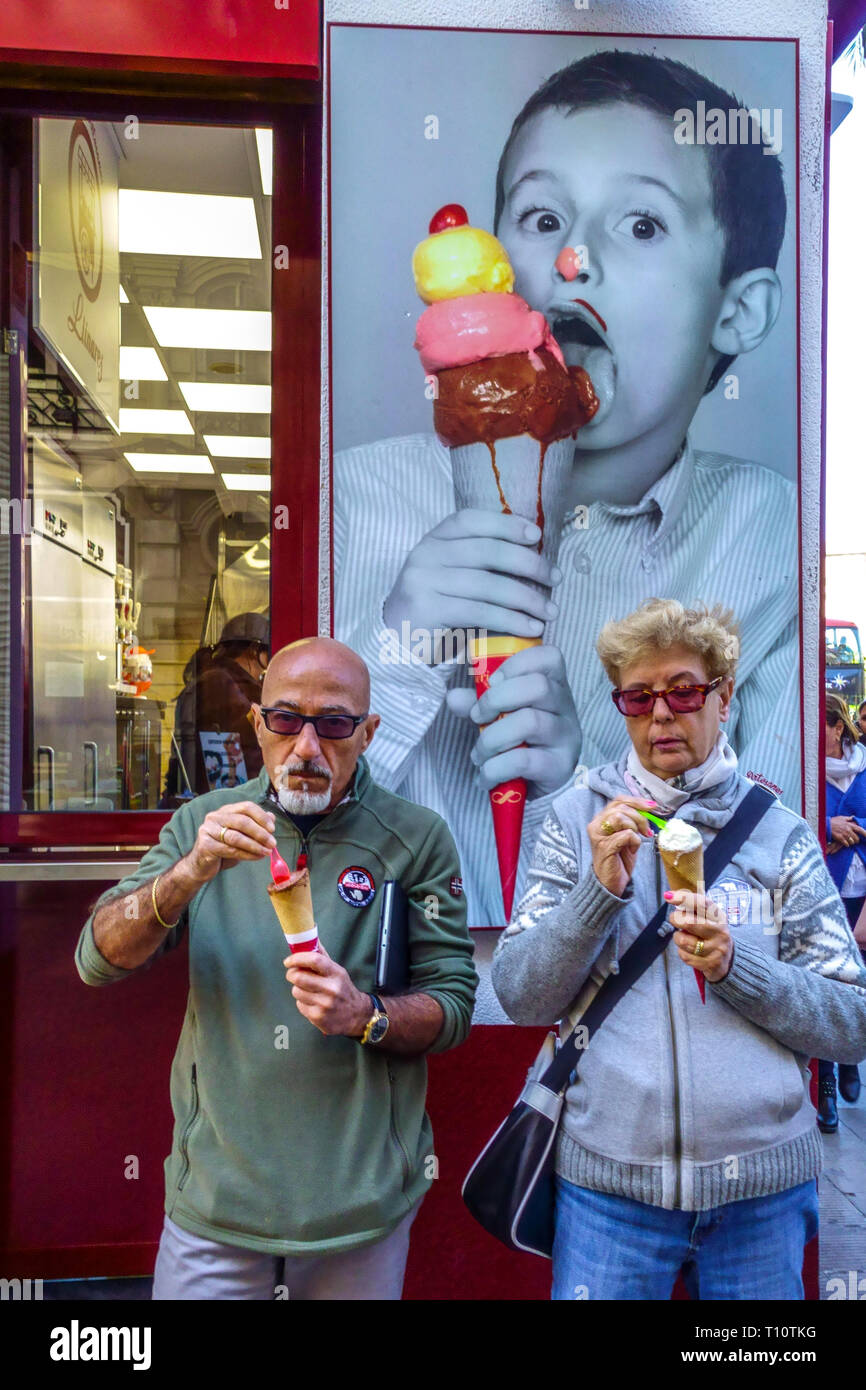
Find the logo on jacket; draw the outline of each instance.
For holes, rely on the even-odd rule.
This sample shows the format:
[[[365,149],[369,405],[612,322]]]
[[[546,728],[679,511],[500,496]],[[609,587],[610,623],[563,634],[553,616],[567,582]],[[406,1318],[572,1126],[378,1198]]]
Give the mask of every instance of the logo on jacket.
[[[376,891],[374,881],[370,873],[364,869],[356,866],[352,866],[343,870],[338,879],[338,892],[345,902],[356,908],[365,908],[373,899]]]
[[[748,882],[738,878],[728,878],[720,881],[707,892],[706,896],[724,911],[729,926],[737,926],[751,921],[753,906],[752,889]]]
[[[463,882],[462,877],[456,876],[450,877],[449,890],[450,894],[455,897],[460,897],[463,893]]]

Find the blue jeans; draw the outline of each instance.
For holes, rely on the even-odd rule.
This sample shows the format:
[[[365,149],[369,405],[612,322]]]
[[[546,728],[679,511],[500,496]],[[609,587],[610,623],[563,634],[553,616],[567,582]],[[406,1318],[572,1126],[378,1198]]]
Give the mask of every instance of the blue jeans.
[[[701,1213],[671,1210],[581,1188],[557,1176],[552,1300],[668,1300],[681,1269],[692,1300],[802,1300],[804,1295],[801,1273],[804,1248],[818,1230],[817,1186],[815,1179],[772,1196],[737,1201]]]

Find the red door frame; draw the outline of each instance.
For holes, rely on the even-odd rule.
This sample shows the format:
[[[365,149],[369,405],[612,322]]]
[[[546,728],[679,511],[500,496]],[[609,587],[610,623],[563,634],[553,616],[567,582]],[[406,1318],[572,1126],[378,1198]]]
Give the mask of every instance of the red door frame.
[[[133,98],[139,120],[219,125],[256,123],[274,126],[273,246],[288,249],[288,266],[272,271],[272,363],[271,624],[274,649],[318,630],[319,544],[321,190],[321,91],[318,83],[283,85],[291,99],[281,104],[272,100],[273,86],[261,102],[250,96],[250,80],[237,95],[205,96],[200,92],[167,96],[106,92],[94,86],[92,69],[67,68],[68,86],[56,91],[34,90],[30,84],[0,92],[0,117],[81,116],[122,122]],[[12,549],[12,649],[10,698],[13,716],[13,761],[12,810],[0,812],[0,844],[13,848],[155,844],[170,812],[30,812],[21,810],[24,735],[30,661],[23,606],[25,549],[19,537]],[[14,165],[4,171],[10,194],[0,246],[5,254],[0,269],[0,308],[3,325],[19,328],[19,356],[6,358],[13,392],[24,405],[29,300],[16,307],[15,283],[32,252],[31,144],[29,140]],[[23,488],[26,437],[12,427],[19,488]],[[275,530],[273,520],[278,506],[288,507],[289,528]],[[13,218],[20,217],[20,230],[29,234],[16,258]]]

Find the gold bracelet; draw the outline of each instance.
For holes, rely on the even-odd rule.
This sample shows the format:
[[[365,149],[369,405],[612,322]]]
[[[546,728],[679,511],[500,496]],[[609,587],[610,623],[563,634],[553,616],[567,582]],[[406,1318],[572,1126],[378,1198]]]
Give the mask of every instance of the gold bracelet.
[[[171,924],[164,921],[159,912],[156,901],[156,887],[159,881],[160,875],[157,875],[153,881],[152,886],[152,905],[155,916],[160,925],[166,930],[170,930],[177,926],[180,918],[175,923]]]

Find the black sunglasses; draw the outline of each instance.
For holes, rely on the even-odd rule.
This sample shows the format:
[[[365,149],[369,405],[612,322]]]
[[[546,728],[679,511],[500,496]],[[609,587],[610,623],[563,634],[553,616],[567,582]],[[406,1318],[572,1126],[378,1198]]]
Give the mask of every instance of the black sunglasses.
[[[261,711],[265,724],[269,731],[282,735],[295,736],[300,734],[305,724],[312,724],[318,738],[337,740],[351,737],[359,724],[366,719],[369,715],[354,716],[343,714],[308,716],[278,707],[262,707]]]
[[[709,694],[717,688],[724,678],[720,676],[708,684],[676,686],[666,690],[634,689],[627,690],[615,689],[610,694],[616,706],[621,713],[630,717],[644,716],[651,713],[658,698],[663,699],[673,713],[695,712],[703,707]]]

